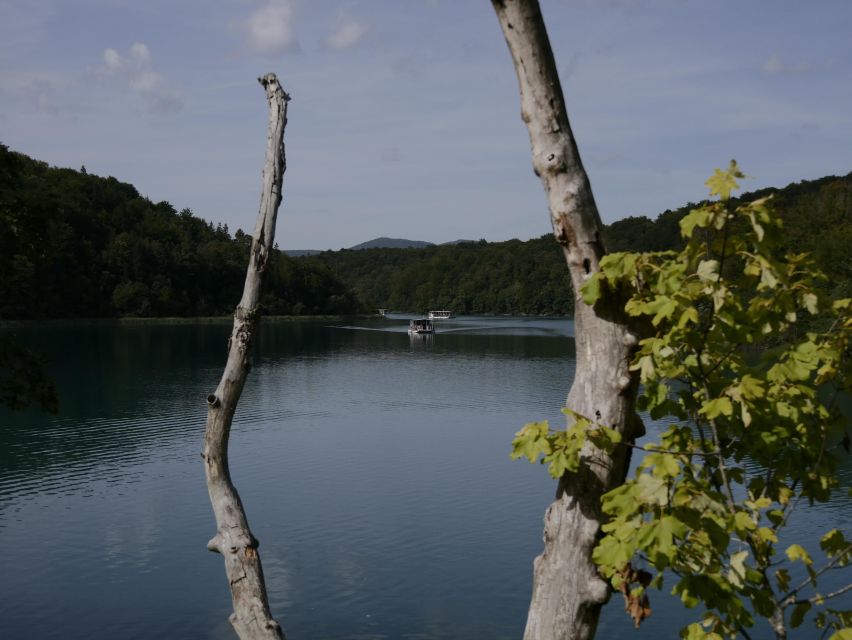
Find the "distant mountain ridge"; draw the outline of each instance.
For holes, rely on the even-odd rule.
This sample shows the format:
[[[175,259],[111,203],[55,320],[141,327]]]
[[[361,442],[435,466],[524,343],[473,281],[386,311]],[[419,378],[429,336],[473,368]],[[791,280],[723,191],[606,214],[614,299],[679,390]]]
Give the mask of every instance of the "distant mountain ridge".
[[[561,248],[550,233],[538,238],[497,242],[476,241],[430,246],[414,251],[390,248],[375,248],[369,251],[327,251],[305,260],[322,262],[332,274],[353,290],[357,299],[367,308],[387,308],[420,313],[429,309],[451,309],[458,314],[566,315],[572,312],[574,301]],[[852,241],[852,173],[840,177],[832,176],[790,184],[782,188],[767,188],[732,198],[731,206],[769,196],[776,213],[784,223],[784,236],[778,251],[811,252],[816,262],[829,278],[820,286],[831,299],[852,298],[852,262],[849,258]],[[684,243],[679,222],[697,205],[691,202],[678,209],[664,211],[653,219],[645,216],[631,216],[605,226],[603,234],[607,249],[614,251],[653,251],[678,250]]]
[[[424,248],[434,246],[434,243],[423,241],[395,238],[383,237],[380,237],[346,248],[346,250],[357,250],[383,248]],[[311,249],[295,249],[282,251],[290,257],[297,257],[310,256],[322,253],[324,251],[332,251],[332,249],[319,250]]]
[[[80,317],[225,315],[230,312],[242,289],[251,237],[239,229],[232,238],[226,225],[216,225],[196,217],[188,208],[179,212],[168,202],[153,203],[131,185],[69,169],[54,168],[0,145],[0,228],[15,231],[0,234],[0,319]],[[568,282],[564,254],[550,233],[535,239],[498,242],[460,240],[440,244],[382,237],[342,250],[304,250],[287,252],[305,257],[293,259],[276,250],[270,257],[267,286],[263,301],[266,314],[360,314],[380,307],[416,312],[432,309],[451,309],[458,314],[566,315],[573,310],[574,298]],[[852,297],[852,175],[796,182],[781,188],[766,188],[731,199],[730,205],[769,196],[785,227],[778,251],[810,252],[827,277],[819,287],[833,299]],[[608,250],[648,251],[677,250],[683,243],[679,222],[697,205],[690,203],[678,209],[665,211],[654,218],[634,215],[605,226],[603,236]]]
[[[435,243],[424,241],[383,237],[379,237],[347,248],[347,250],[357,250],[383,248],[423,248],[436,246]],[[315,255],[323,252],[324,250],[303,249],[299,250],[296,249],[292,250],[283,250],[283,253],[291,257],[299,257]],[[441,243],[439,245],[450,245],[476,242],[473,240],[460,239]]]
[[[349,247],[350,250],[356,250],[380,248],[423,248],[435,245],[433,243],[422,241],[384,237],[380,237]]]
[[[315,255],[322,252],[319,250],[282,250],[283,253],[290,257],[301,257]]]

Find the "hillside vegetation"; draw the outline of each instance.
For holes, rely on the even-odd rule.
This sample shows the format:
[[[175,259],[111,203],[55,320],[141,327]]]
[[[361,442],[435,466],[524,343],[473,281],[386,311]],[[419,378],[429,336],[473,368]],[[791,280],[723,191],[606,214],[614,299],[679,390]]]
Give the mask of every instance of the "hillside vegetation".
[[[240,297],[251,238],[239,230],[232,236],[227,227],[206,222],[186,208],[178,212],[168,201],[155,203],[140,195],[132,185],[74,170],[56,168],[0,146],[0,319],[141,316],[201,316],[230,314]],[[355,248],[295,258],[278,251],[273,255],[264,303],[268,314],[345,314],[371,312],[380,307],[413,312],[444,308],[463,314],[565,315],[573,311],[573,298],[561,250],[550,234],[529,240],[461,242],[415,248]],[[812,252],[829,279],[822,285],[833,298],[852,296],[852,173],[744,194],[739,200],[750,200],[771,195],[785,227],[783,250]],[[681,248],[679,221],[696,205],[691,203],[679,209],[662,213],[654,219],[630,216],[605,228],[608,249],[643,251]]]
[[[568,314],[574,308],[562,252],[550,234],[524,242],[516,240],[498,243],[471,242],[414,249],[369,249],[326,252],[305,259],[324,265],[355,291],[358,298],[368,306],[421,312],[427,309],[448,308],[460,313],[529,314]],[[829,279],[822,285],[833,299],[852,295],[852,179],[851,173],[843,177],[829,177],[792,184],[781,189],[771,188],[748,193],[732,201],[739,203],[770,196],[784,226],[784,244],[777,251],[811,252]],[[690,203],[680,208],[661,213],[653,220],[647,217],[628,217],[605,227],[605,243],[610,251],[649,251],[682,249],[679,221],[698,204]]]
[[[556,315],[571,312],[572,304],[568,273],[559,248],[551,235],[523,242],[518,240],[495,243],[480,241],[413,249],[368,249],[325,252],[302,260],[323,264],[354,290],[358,298],[370,308],[382,307],[418,312],[430,309],[450,309],[463,314],[541,314]]]
[[[132,185],[72,170],[54,168],[0,145],[0,286],[0,319],[136,316],[205,316],[231,314],[241,295],[251,238],[239,231],[232,239],[226,226],[215,226],[194,216],[188,208],[179,212],[168,202],[155,203],[140,195]],[[357,312],[360,307],[350,290],[322,264],[300,262],[277,252],[272,256],[264,303],[268,314],[337,314]]]

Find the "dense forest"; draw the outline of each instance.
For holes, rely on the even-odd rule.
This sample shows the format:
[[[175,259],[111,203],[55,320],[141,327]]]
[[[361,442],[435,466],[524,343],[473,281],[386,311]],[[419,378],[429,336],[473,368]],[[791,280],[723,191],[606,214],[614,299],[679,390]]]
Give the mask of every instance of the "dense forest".
[[[834,299],[852,296],[852,191],[852,172],[842,177],[828,176],[816,180],[794,183],[782,188],[767,188],[744,194],[731,200],[733,206],[771,196],[772,209],[783,221],[784,235],[783,245],[778,247],[779,252],[810,253],[828,279],[823,285],[827,293]],[[628,217],[607,226],[605,230],[608,250],[616,251],[647,251],[679,249],[683,246],[679,225],[680,220],[698,205],[690,203],[678,209],[665,211],[653,221],[645,217]]]
[[[324,264],[351,288],[367,306],[416,311],[446,307],[460,313],[531,314],[569,314],[572,310],[573,300],[561,251],[551,234],[523,242],[515,240],[497,243],[470,242],[413,249],[373,249],[324,252],[301,260]],[[779,251],[811,252],[829,279],[823,284],[832,298],[852,296],[852,173],[842,177],[829,177],[792,184],[782,189],[767,188],[732,199],[733,205],[772,195],[775,209],[785,223],[785,244]],[[628,217],[605,227],[606,246],[613,251],[647,251],[681,249],[679,221],[698,204],[690,203],[678,209],[663,212],[654,220],[647,217]]]
[[[177,212],[169,202],[155,203],[140,195],[132,185],[70,169],[54,168],[0,145],[0,312],[0,319],[142,316],[201,316],[230,314],[240,296],[251,238],[239,230],[232,236],[227,227],[206,222],[187,209]],[[573,302],[562,252],[550,234],[529,240],[463,242],[419,248],[348,249],[295,258],[276,251],[272,259],[264,305],[267,314],[344,314],[372,312],[379,307],[415,312],[445,307],[459,313],[559,315],[571,313]],[[833,297],[852,296],[852,173],[747,193],[739,200],[750,200],[771,195],[786,230],[784,250],[811,252],[829,277],[824,286]],[[680,248],[679,220],[697,205],[692,203],[655,217],[628,217],[605,227],[608,249],[644,251]]]
[[[573,307],[568,274],[561,251],[551,235],[526,241],[514,240],[499,243],[467,242],[421,248],[392,249],[383,248],[326,252],[300,260],[324,264],[353,289],[359,299],[371,308],[381,307],[418,312],[436,308],[449,309],[462,314],[539,314],[555,315],[569,313]]]
[[[231,314],[241,296],[251,238],[238,230],[233,238],[226,226],[212,226],[187,209],[177,212],[169,202],[154,203],[139,194],[132,185],[74,170],[54,168],[0,145],[0,288],[0,319],[139,316],[206,316]],[[263,305],[270,314],[346,314],[360,310],[352,292],[322,264],[301,262],[276,251],[272,258]]]

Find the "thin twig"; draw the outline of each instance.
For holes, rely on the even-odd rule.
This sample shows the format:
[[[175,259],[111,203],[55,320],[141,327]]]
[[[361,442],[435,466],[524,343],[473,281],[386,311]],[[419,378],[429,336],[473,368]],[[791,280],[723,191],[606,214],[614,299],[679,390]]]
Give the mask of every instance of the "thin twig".
[[[805,588],[810,584],[815,584],[816,579],[822,574],[836,566],[844,556],[852,550],[852,544],[849,544],[833,557],[826,565],[804,580],[779,601],[779,603],[791,601],[798,592]]]
[[[852,583],[851,583],[835,591],[825,595],[817,595],[805,600],[797,600],[788,604],[802,604],[806,603],[815,604],[815,603],[833,598],[852,590]]]

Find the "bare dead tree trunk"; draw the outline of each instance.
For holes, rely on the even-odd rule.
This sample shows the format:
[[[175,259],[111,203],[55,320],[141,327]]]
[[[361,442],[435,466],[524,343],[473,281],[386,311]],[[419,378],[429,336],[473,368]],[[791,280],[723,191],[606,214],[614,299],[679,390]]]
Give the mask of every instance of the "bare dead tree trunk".
[[[257,541],[251,533],[241,500],[231,480],[228,463],[228,444],[232,420],[250,368],[250,352],[260,315],[258,306],[268,259],[273,247],[277,213],[281,198],[281,185],[286,166],[283,139],[287,118],[287,104],[290,98],[283,90],[273,73],[258,79],[265,89],[270,111],[261,203],[253,238],[243,294],[234,314],[234,324],[228,347],[228,358],[219,386],[208,397],[208,414],[203,455],[208,489],[217,525],[217,533],[208,543],[207,548],[223,555],[234,607],[230,620],[241,640],[284,639],[284,634],[279,624],[271,617]]]
[[[580,287],[597,270],[605,250],[601,235],[602,226],[586,173],[583,168],[569,122],[557,70],[537,0],[492,0],[514,62],[520,88],[521,116],[527,126],[531,143],[534,168],[547,194],[554,235],[562,247],[569,268],[575,299],[576,374],[565,405],[581,415],[619,430],[629,442],[643,429],[635,414],[636,378],[629,370],[629,362],[637,341],[623,314],[623,300],[611,298],[600,301],[593,308],[585,304],[579,294]],[[560,480],[555,501],[549,507],[544,518],[544,552],[535,560],[533,592],[525,632],[525,640],[579,640],[593,638],[602,606],[609,598],[610,586],[600,577],[590,557],[602,525],[601,495],[624,481],[629,461],[629,447],[620,446],[612,456],[589,446],[584,451],[584,463],[579,473],[567,475]]]

